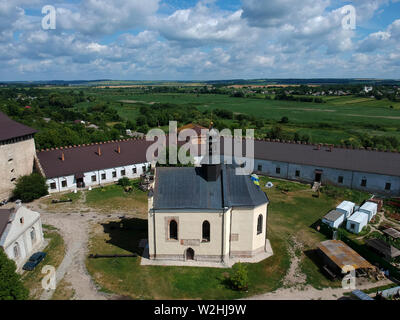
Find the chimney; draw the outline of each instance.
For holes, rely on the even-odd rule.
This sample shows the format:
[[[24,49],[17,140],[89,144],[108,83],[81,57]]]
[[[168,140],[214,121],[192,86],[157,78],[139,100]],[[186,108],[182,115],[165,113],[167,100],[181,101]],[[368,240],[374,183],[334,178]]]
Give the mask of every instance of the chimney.
[[[64,161],[65,159],[64,152],[62,152],[61,156],[61,160]]]
[[[119,155],[121,152],[121,150],[120,145],[118,145],[117,152]]]
[[[203,177],[207,182],[216,181],[219,177],[221,174],[221,164],[203,164],[201,168]]]
[[[97,153],[99,157],[100,155],[101,157],[101,149],[99,145]]]

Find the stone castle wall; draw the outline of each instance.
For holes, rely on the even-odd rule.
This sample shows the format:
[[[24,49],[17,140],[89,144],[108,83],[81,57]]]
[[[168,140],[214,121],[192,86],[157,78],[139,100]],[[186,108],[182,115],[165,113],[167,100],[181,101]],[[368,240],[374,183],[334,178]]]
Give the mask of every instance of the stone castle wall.
[[[10,197],[15,186],[16,181],[20,176],[32,174],[34,165],[35,149],[34,138],[24,140],[13,143],[0,145],[0,170],[1,174],[0,183],[0,201],[7,199]]]

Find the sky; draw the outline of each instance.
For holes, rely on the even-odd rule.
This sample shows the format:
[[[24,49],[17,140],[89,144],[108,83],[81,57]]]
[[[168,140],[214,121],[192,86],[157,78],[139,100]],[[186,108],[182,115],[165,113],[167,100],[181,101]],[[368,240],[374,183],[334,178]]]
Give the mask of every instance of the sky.
[[[223,0],[55,0],[0,0],[0,81],[71,80],[113,79],[120,80],[201,80],[276,78],[373,78],[400,79],[400,0]],[[51,25],[47,15],[50,11],[41,11],[47,4],[55,9],[55,24]]]

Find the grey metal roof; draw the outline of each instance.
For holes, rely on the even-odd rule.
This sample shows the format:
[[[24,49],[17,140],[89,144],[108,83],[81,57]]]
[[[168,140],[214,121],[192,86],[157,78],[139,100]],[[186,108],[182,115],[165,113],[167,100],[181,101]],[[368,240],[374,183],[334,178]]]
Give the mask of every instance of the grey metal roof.
[[[334,147],[331,152],[329,147],[323,146],[318,149],[317,145],[292,143],[284,142],[275,142],[260,140],[254,140],[254,157],[255,159],[285,162],[303,165],[308,165],[322,168],[330,168],[369,173],[373,173],[392,176],[400,176],[400,152],[371,151],[360,149],[351,149]],[[242,149],[245,156],[246,142],[243,141]],[[223,151],[224,139],[221,139],[221,151]]]
[[[14,212],[14,209],[0,209],[0,238],[3,233],[10,219],[11,214]]]
[[[234,166],[226,166],[225,174],[222,176],[227,180],[224,180],[224,199],[225,205],[230,207],[247,206],[257,206],[265,203],[268,199],[265,193],[257,186],[253,182],[249,176],[245,175],[236,175]]]
[[[249,176],[237,176],[233,167],[227,166],[221,166],[222,172],[216,181],[206,181],[203,176],[201,168],[187,167],[165,167],[157,168],[154,192],[154,200],[153,205],[154,209],[209,209],[220,210],[225,207],[244,206],[254,207],[268,202],[268,199],[264,192],[253,183]]]
[[[325,219],[329,221],[334,222],[340,217],[344,215],[344,213],[336,210],[331,210],[329,213],[324,216]]]
[[[366,300],[370,301],[371,300],[375,300],[368,295],[362,291],[358,290],[354,290],[353,292],[352,290],[352,294],[358,298],[358,299],[362,300]]]

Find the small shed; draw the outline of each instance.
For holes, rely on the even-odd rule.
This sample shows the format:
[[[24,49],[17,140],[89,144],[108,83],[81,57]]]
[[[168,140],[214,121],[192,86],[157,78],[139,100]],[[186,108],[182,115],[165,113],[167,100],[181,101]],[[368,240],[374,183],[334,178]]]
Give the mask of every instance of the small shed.
[[[400,232],[397,230],[393,228],[390,228],[383,230],[383,234],[384,233],[394,239],[399,239],[400,237]]]
[[[342,272],[346,266],[351,266],[357,271],[371,269],[375,269],[372,265],[355,251],[343,242],[339,240],[329,240],[321,242],[318,246],[318,251],[322,257],[324,263],[329,269],[336,274],[344,275]]]
[[[354,211],[355,203],[348,201],[343,201],[343,202],[339,204],[336,208],[336,210],[344,213],[345,215],[345,219],[352,215]]]
[[[385,258],[390,260],[399,256],[400,256],[400,250],[380,239],[370,239],[366,241],[367,246],[368,246],[374,251]]]
[[[361,206],[359,210],[360,212],[364,212],[368,214],[368,222],[376,215],[378,206],[377,203],[372,202],[368,201]]]
[[[322,218],[322,222],[328,225],[333,228],[337,228],[336,229],[344,222],[345,217],[345,213],[341,211],[336,210],[332,210]]]
[[[356,234],[360,233],[364,227],[368,224],[368,214],[364,212],[358,211],[351,216],[347,219],[346,228],[349,231]]]

